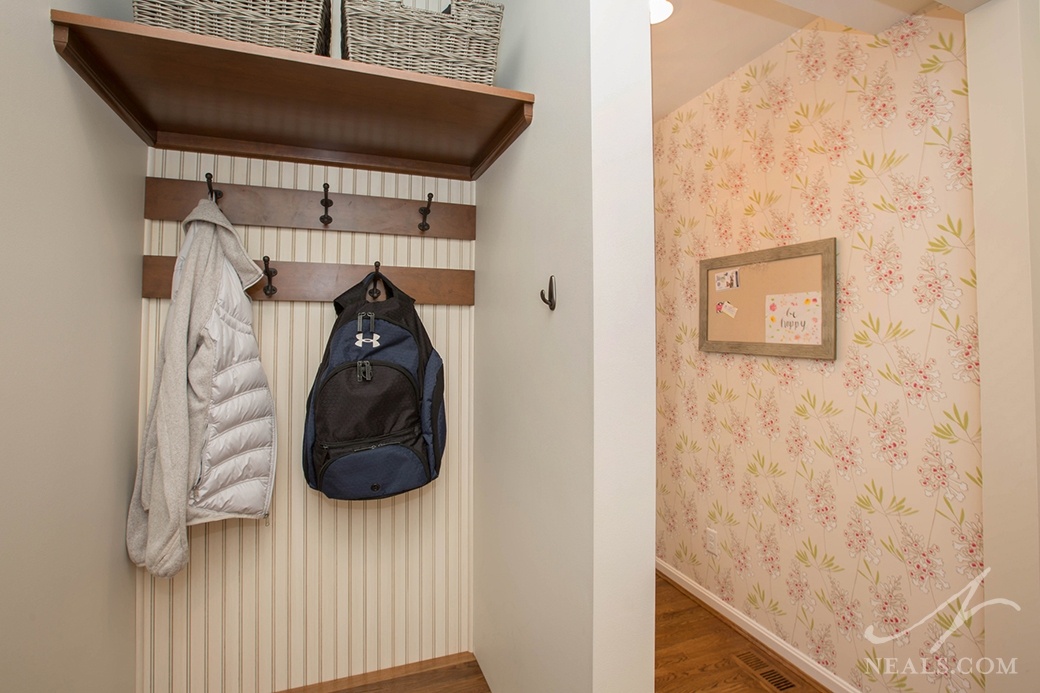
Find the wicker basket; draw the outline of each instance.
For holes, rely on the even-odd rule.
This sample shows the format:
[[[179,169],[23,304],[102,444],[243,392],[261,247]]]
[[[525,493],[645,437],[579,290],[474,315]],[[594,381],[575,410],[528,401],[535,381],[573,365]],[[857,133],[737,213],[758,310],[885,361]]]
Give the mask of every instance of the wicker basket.
[[[142,24],[212,36],[259,45],[328,56],[331,37],[330,0],[132,0],[135,22]]]
[[[343,57],[354,61],[489,85],[493,83],[496,70],[503,6],[482,0],[456,0],[442,13],[406,7],[398,0],[343,0]]]

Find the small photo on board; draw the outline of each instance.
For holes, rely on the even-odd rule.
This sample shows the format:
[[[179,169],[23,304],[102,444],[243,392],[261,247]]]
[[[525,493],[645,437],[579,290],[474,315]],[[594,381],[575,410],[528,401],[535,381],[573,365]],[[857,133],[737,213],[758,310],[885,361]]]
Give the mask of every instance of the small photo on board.
[[[734,269],[715,273],[715,287],[716,291],[722,291],[735,289],[739,288],[739,270]]]

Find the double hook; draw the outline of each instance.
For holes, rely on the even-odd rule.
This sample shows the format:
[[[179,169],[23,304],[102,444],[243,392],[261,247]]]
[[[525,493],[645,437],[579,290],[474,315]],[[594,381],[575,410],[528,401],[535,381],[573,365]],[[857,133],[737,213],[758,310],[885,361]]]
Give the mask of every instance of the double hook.
[[[329,208],[335,203],[328,198],[329,186],[328,182],[323,184],[324,194],[324,198],[320,203],[325,210],[324,214],[318,218],[323,225],[327,226],[332,223],[333,220],[328,213]]]
[[[208,194],[210,201],[217,202],[222,198],[223,194],[221,190],[213,188],[213,174],[206,172],[205,177],[207,182]]]
[[[434,197],[434,193],[429,193],[427,197],[427,205],[419,208],[419,211],[422,216],[422,220],[418,226],[418,228],[421,232],[425,232],[429,230],[430,226],[427,221],[427,218],[431,212],[432,208],[432,202]]]
[[[277,287],[274,286],[272,282],[273,277],[278,274],[278,270],[269,266],[270,258],[266,254],[263,258],[264,268],[263,273],[267,279],[266,285],[263,289],[264,294],[268,297],[272,297],[277,291]]]

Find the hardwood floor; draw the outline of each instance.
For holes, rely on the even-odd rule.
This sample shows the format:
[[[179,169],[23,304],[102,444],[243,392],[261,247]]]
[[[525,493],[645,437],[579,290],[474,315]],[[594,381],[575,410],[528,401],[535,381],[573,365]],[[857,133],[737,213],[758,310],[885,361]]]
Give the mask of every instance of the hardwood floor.
[[[658,573],[656,587],[656,624],[655,693],[744,693],[751,691],[795,693],[823,691],[777,660]],[[296,689],[284,693],[492,693],[475,658],[469,652],[429,661]],[[553,690],[537,693],[566,693]]]
[[[721,693],[744,693],[748,691],[764,691],[794,693],[823,691],[776,659],[658,573],[656,592],[656,630],[655,693],[692,693],[706,691]]]

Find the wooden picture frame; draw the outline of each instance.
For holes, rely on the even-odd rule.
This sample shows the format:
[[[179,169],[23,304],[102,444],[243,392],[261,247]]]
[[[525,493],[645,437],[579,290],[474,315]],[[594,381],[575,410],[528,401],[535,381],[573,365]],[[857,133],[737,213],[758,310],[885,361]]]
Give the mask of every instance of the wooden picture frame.
[[[699,350],[709,352],[832,360],[836,359],[836,238],[827,239],[703,260],[699,262]]]

